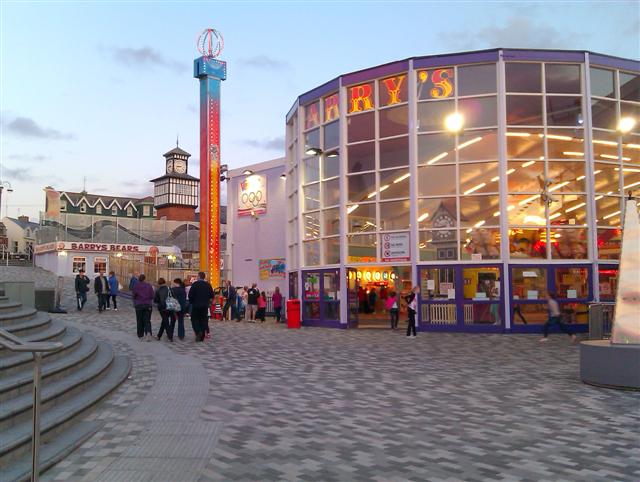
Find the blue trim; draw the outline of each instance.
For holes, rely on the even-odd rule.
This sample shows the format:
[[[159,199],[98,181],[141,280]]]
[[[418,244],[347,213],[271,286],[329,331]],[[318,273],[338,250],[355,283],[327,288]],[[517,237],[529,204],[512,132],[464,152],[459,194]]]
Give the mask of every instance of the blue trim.
[[[318,327],[331,328],[346,329],[348,324],[344,324],[339,321],[331,320],[320,320],[316,319],[314,320],[306,320],[306,319],[302,321],[302,327]]]
[[[594,53],[590,53],[589,57],[590,65],[602,66],[619,69],[631,71],[638,73],[640,72],[640,61],[638,61]]]
[[[381,77],[391,76],[392,75],[403,72],[407,72],[409,68],[409,60],[403,60],[394,62],[343,75],[342,78],[342,85],[349,86]]]
[[[310,91],[299,96],[299,105],[307,105],[312,102],[318,99],[324,95],[330,93],[336,92],[339,87],[339,78],[335,78],[317,87]]]
[[[503,51],[503,59],[506,61],[550,61],[573,62],[577,62],[584,63],[585,59],[585,51],[537,50],[530,50],[508,49]]]
[[[499,58],[499,50],[497,50],[462,53],[439,55],[415,58],[413,63],[414,69],[422,68],[437,67],[466,64],[488,62],[497,62]]]

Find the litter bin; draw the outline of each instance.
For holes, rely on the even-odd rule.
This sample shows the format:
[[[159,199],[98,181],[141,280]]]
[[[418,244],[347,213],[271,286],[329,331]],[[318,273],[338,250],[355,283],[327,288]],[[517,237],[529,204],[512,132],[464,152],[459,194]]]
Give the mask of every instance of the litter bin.
[[[297,299],[291,299],[287,301],[287,328],[300,328],[301,324],[300,301]]]

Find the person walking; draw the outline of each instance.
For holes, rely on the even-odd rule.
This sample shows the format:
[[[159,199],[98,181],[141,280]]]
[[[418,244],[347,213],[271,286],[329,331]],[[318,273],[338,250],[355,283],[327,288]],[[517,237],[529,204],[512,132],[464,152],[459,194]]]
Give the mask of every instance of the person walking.
[[[257,288],[257,284],[253,283],[251,288],[247,292],[249,315],[249,322],[256,322],[256,316],[258,305],[258,298],[260,297],[260,293]]]
[[[548,341],[548,332],[550,327],[557,324],[560,330],[570,336],[574,343],[577,339],[576,335],[571,333],[566,324],[562,320],[558,301],[557,301],[555,292],[548,292],[546,299],[547,299],[548,311],[549,316],[543,327],[543,338],[540,339],[540,342],[544,342]]]
[[[185,335],[184,322],[185,313],[187,312],[187,296],[184,283],[179,277],[173,280],[173,286],[171,289],[172,296],[177,300],[180,305],[180,311],[176,312],[170,312],[171,320],[170,326],[175,326],[176,320],[178,325],[178,336],[180,340],[184,340]],[[173,327],[172,329],[172,335],[173,333]]]
[[[388,295],[385,301],[385,308],[389,311],[390,319],[391,329],[394,330],[398,327],[399,311],[398,298],[396,293],[392,290]]]
[[[260,320],[262,321],[260,322],[265,322],[266,312],[266,295],[264,291],[263,291],[258,298],[257,303],[258,309],[257,307],[256,318]]]
[[[282,295],[281,295],[279,287],[276,287],[272,297],[273,306],[276,319],[276,322],[279,323],[281,322],[281,315],[283,299]]]
[[[209,282],[205,280],[206,276],[204,272],[198,272],[198,279],[191,286],[188,295],[188,299],[192,309],[192,322],[196,331],[196,341],[200,342],[204,341],[206,329],[208,325],[208,310],[214,297],[214,292]]]
[[[222,310],[222,318],[225,319],[231,319],[235,318],[238,322],[240,320],[239,315],[237,309],[237,290],[232,284],[230,280],[226,280],[226,285],[222,293],[225,299],[224,306]],[[231,312],[230,318],[228,316],[229,308]]]
[[[75,279],[75,289],[77,300],[77,308],[80,312],[86,303],[87,299],[87,293],[89,290],[90,279],[85,275],[85,271],[82,269],[80,269],[78,274]]]
[[[151,341],[152,334],[151,327],[152,304],[154,297],[154,291],[152,286],[146,282],[145,274],[141,274],[132,291],[132,297],[136,313],[137,331],[137,335],[140,341],[146,338],[148,342]]]
[[[240,293],[240,297],[242,314],[242,319],[243,319],[247,320],[248,312],[248,288],[247,286],[243,286]]]
[[[408,313],[409,317],[406,336],[409,337],[417,337],[416,326],[417,322],[416,317],[418,302],[418,295],[421,289],[416,285],[412,290],[411,294],[405,298],[408,304]]]
[[[100,313],[106,309],[106,302],[109,292],[109,287],[107,278],[104,276],[104,272],[101,271],[94,281],[94,291],[97,296],[98,302],[98,310]]]
[[[372,287],[368,294],[369,309],[369,313],[371,313],[375,314],[376,312],[376,308],[377,294],[376,289]]]
[[[167,337],[171,343],[173,340],[173,334],[169,322],[169,310],[167,309],[166,302],[169,295],[169,289],[164,278],[160,277],[158,280],[158,287],[155,292],[154,301],[159,311],[161,318],[161,324],[156,338],[160,341],[165,330],[166,329]]]
[[[133,272],[131,275],[129,282],[128,288],[130,292],[132,292],[136,284],[137,284],[139,280],[139,276],[137,272]]]
[[[109,306],[109,299],[111,299],[113,306],[114,311],[118,311],[117,304],[117,297],[119,293],[119,283],[115,275],[114,271],[110,271],[108,279],[109,289],[107,300],[107,309]]]

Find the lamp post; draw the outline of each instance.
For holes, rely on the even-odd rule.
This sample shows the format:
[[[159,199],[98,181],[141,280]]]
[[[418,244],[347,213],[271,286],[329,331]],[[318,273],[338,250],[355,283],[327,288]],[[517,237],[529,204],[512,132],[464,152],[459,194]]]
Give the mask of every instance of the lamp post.
[[[1,217],[2,198],[2,194],[5,187],[7,188],[7,192],[9,193],[13,192],[12,186],[11,185],[8,181],[4,181],[0,180],[0,215]],[[9,213],[5,213],[6,216]]]

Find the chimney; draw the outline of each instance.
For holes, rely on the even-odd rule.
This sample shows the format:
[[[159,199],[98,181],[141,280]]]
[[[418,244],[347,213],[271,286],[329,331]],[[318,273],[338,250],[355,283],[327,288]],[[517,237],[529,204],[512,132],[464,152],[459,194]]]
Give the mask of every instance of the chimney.
[[[18,220],[25,222],[29,222],[29,216],[25,215],[20,215],[19,217],[18,215]]]

